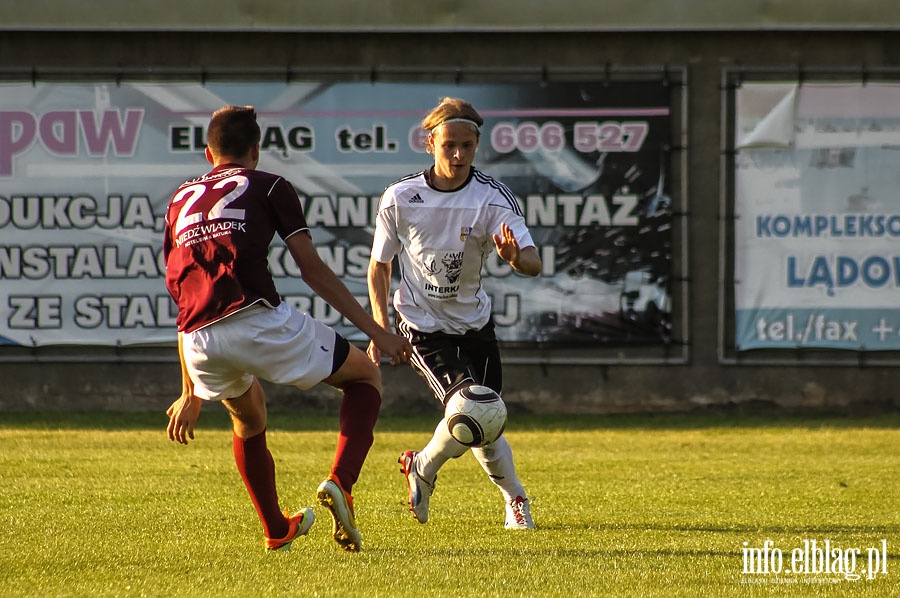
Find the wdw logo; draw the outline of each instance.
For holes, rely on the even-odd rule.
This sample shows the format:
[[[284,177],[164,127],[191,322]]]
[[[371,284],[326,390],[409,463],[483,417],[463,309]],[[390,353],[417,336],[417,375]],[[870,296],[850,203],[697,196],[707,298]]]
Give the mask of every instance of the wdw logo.
[[[77,156],[85,153],[91,157],[105,157],[111,146],[116,157],[127,157],[134,154],[144,115],[144,108],[130,108],[125,110],[124,119],[120,110],[112,109],[102,111],[86,110],[62,110],[50,111],[39,115],[28,111],[0,111],[0,178],[14,175],[14,157],[24,152],[37,142],[49,153],[56,156]]]
[[[793,583],[800,583],[802,576],[839,576],[848,581],[857,581],[864,576],[868,580],[872,580],[881,575],[888,575],[887,562],[888,556],[886,539],[881,539],[879,545],[862,549],[857,547],[843,548],[833,544],[829,538],[820,543],[813,539],[804,539],[802,545],[791,549],[788,556],[770,540],[766,540],[762,547],[750,547],[748,542],[743,542],[742,555],[742,574],[759,576],[764,575],[790,575],[799,576]],[[857,570],[864,563],[865,568]],[[865,552],[865,559],[860,559]]]

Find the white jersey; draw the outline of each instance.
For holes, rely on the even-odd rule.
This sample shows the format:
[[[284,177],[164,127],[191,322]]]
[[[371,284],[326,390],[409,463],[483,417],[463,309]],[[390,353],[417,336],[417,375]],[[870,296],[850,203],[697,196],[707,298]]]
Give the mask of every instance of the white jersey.
[[[534,245],[517,198],[505,185],[473,167],[467,182],[454,191],[440,191],[428,185],[425,171],[403,178],[387,187],[379,205],[372,251],[373,260],[389,264],[395,255],[399,255],[401,282],[393,297],[394,309],[414,328],[423,332],[441,331],[454,334],[480,329],[488,322],[491,312],[490,299],[482,285],[482,267],[494,246],[492,235],[500,233],[502,223],[506,223],[512,230],[521,248]]]

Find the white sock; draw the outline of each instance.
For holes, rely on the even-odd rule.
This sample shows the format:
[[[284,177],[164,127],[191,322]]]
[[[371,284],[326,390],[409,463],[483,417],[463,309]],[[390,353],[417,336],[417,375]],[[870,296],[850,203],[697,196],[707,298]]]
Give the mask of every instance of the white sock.
[[[417,471],[427,482],[433,483],[438,471],[449,459],[460,457],[469,449],[451,436],[445,419],[441,419],[436,428],[433,436],[426,446],[418,454],[416,458]]]
[[[473,454],[490,478],[492,482],[498,486],[503,494],[505,501],[509,502],[519,496],[528,497],[516,474],[511,447],[502,434],[499,439],[486,447],[472,447]]]

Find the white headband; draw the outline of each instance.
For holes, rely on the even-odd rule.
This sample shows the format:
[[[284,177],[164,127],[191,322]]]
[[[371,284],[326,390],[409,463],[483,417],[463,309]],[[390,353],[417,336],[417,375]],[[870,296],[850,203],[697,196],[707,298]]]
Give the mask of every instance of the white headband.
[[[466,123],[474,126],[477,130],[481,127],[474,121],[470,119],[466,118],[452,118],[441,122],[432,129],[431,130],[432,132],[442,125],[449,123]]]

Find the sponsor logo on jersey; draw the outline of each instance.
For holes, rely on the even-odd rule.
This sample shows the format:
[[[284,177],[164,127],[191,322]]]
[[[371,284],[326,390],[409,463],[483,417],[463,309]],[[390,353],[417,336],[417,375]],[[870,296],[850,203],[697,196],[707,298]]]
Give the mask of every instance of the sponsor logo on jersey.
[[[454,284],[458,281],[462,270],[463,252],[446,253],[442,260],[442,263],[446,272],[445,277],[449,283]]]
[[[432,258],[430,262],[423,263],[423,267],[427,275],[433,277],[441,272],[441,268],[437,264],[436,259]]]
[[[425,294],[430,298],[435,299],[449,299],[454,298],[457,296],[459,289],[459,285],[439,286],[426,282],[424,285]]]
[[[425,201],[421,198],[420,194],[416,193],[415,195],[411,197],[407,202],[411,204],[416,203],[423,204],[424,202]]]

